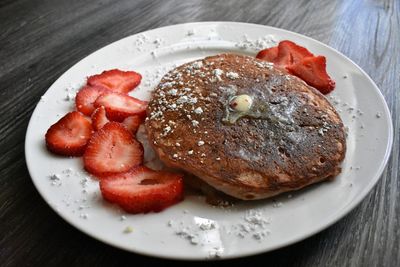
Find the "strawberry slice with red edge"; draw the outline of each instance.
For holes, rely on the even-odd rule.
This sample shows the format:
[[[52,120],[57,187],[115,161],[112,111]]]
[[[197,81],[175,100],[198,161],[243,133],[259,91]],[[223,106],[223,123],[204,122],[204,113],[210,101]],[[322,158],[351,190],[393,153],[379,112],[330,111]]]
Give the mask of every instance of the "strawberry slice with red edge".
[[[91,137],[93,129],[90,121],[84,116],[80,112],[75,111],[68,113],[58,121],[49,128],[45,136],[46,145],[48,150],[52,152],[60,155],[71,156],[79,156],[83,154],[85,150],[86,146],[88,142]]]
[[[85,86],[81,89],[80,89],[76,96],[75,102],[77,110],[88,116],[92,116],[91,115],[95,109],[93,105],[95,101],[100,95],[104,93],[109,92],[109,90],[104,87],[100,86]]]
[[[112,91],[120,93],[126,94],[131,91],[139,85],[141,81],[142,77],[139,73],[132,71],[123,71],[116,69],[104,71],[100,74],[88,77],[87,82],[88,85],[97,86],[102,86],[107,88]]]
[[[335,87],[335,82],[331,79],[326,71],[326,58],[323,56],[319,56],[315,57],[311,57],[305,58],[301,61],[296,64],[287,67],[288,71],[293,74],[305,81],[309,85],[314,87],[324,94],[327,94],[332,91]]]
[[[112,92],[108,92],[98,97],[94,104],[95,108],[96,107],[104,106],[106,110],[107,116],[110,120],[115,121],[121,122],[126,118],[133,115],[145,116],[146,113],[147,103],[146,101],[142,101],[133,97],[126,95],[118,93]]]
[[[314,55],[309,51],[305,48],[296,44],[293,42],[286,40],[279,42],[278,48],[278,52],[277,56],[274,60],[273,62],[276,66],[284,68],[290,65],[295,64],[308,57],[313,57]]]
[[[270,62],[274,62],[274,61],[278,56],[278,46],[276,46],[274,47],[269,48],[259,51],[258,54],[257,53],[256,58]]]
[[[128,172],[112,175],[100,180],[100,189],[104,199],[112,203],[118,204],[123,209],[127,212],[135,214],[139,213],[158,212],[170,206],[179,202],[183,199],[183,175],[179,174],[152,170],[144,166],[140,166]]]
[[[97,176],[103,176],[121,172],[125,172],[134,167],[143,163],[143,153],[144,153],[142,145],[138,142],[126,128],[119,123],[115,122],[109,122],[98,131],[94,133],[88,144],[83,156],[84,166],[87,171]]]
[[[122,123],[131,133],[135,135],[138,130],[140,126],[143,122],[144,120],[143,116],[133,115],[135,116],[130,116],[126,118],[122,121]]]
[[[106,111],[104,107],[102,106],[100,107],[99,107],[93,112],[91,117],[93,129],[96,131],[100,130],[103,126],[109,122],[109,121],[106,115]]]

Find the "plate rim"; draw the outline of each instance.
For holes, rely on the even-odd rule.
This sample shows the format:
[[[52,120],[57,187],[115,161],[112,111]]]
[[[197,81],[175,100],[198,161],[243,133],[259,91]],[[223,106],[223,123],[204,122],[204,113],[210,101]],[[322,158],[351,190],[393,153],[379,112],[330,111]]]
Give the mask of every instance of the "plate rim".
[[[156,28],[153,28],[123,37],[93,51],[79,60],[60,75],[47,89],[44,94],[56,83],[59,81],[64,74],[98,51],[106,48],[124,40],[142,34],[147,34],[153,31],[166,30],[169,28],[192,26],[193,27],[205,25],[216,24],[226,26],[237,25],[270,29],[287,33],[317,43],[327,49],[332,50],[348,61],[364,75],[373,86],[380,100],[383,104],[383,114],[386,118],[389,126],[385,154],[379,166],[371,180],[361,193],[333,219],[326,223],[317,227],[310,231],[286,242],[271,246],[267,249],[260,249],[247,253],[225,255],[220,259],[224,260],[250,256],[269,252],[297,243],[310,237],[328,228],[340,220],[347,215],[359,205],[378,183],[386,167],[392,151],[393,141],[393,123],[391,113],[384,97],[380,89],[368,74],[352,60],[336,49],[325,44],[320,41],[299,33],[271,26],[252,23],[228,21],[205,21],[201,22],[195,22],[175,24]],[[38,184],[36,180],[32,177],[31,164],[28,160],[29,156],[27,154],[28,145],[27,141],[29,132],[32,131],[33,119],[35,114],[41,101],[38,101],[30,117],[25,136],[24,152],[25,160],[29,175],[33,184],[41,197],[50,208],[64,220],[76,229],[89,236],[108,245],[121,249],[130,253],[136,253],[142,255],[164,259],[185,260],[193,261],[198,260],[213,260],[201,257],[179,257],[167,255],[154,254],[136,247],[128,248],[116,243],[111,242],[106,238],[92,234],[79,225],[74,223],[69,217],[65,216],[49,203],[51,202],[47,200],[45,193]]]

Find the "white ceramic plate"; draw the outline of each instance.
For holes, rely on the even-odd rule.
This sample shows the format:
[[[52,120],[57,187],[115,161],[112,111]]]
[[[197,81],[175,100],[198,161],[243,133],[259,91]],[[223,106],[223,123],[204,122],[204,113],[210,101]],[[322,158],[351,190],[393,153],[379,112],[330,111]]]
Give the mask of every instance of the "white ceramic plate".
[[[383,97],[374,82],[353,62],[335,50],[317,41],[298,34],[266,26],[227,22],[208,22],[177,25],[152,30],[125,38],[100,49],[79,62],[62,75],[47,91],[33,113],[27,132],[25,147],[27,165],[34,184],[47,203],[65,220],[88,235],[109,244],[132,252],[161,257],[178,259],[233,258],[265,252],[294,243],[320,231],[337,221],[355,207],[376,184],[386,164],[392,146],[392,125],[389,111]],[[143,215],[127,215],[117,207],[104,202],[100,195],[97,182],[84,172],[80,158],[65,158],[52,155],[45,149],[44,138],[46,129],[74,107],[74,101],[69,99],[84,82],[87,76],[109,69],[116,68],[139,71],[144,77],[142,84],[132,95],[142,99],[147,99],[151,90],[166,71],[178,64],[222,52],[231,52],[253,55],[262,47],[273,46],[274,41],[288,39],[306,47],[315,54],[327,56],[328,71],[337,84],[335,91],[328,97],[337,107],[345,124],[348,128],[347,151],[342,173],[332,182],[325,182],[291,194],[286,194],[272,200],[240,203],[230,208],[217,208],[207,205],[202,197],[192,195],[186,197],[184,201],[162,212]],[[127,234],[123,231],[130,226],[133,231]]]

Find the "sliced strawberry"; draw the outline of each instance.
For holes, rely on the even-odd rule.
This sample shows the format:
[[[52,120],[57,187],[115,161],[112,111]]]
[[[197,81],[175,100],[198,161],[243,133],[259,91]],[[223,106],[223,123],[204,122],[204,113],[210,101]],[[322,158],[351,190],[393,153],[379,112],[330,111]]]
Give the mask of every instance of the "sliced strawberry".
[[[145,116],[146,109],[147,105],[147,102],[122,94],[111,92],[100,95],[93,106],[97,107],[104,106],[106,110],[107,116],[110,120],[117,121],[121,121],[130,116],[134,115]]]
[[[116,69],[111,69],[113,70],[104,71],[100,74],[88,77],[87,83],[92,86],[97,85],[103,86],[115,92],[126,94],[135,88],[140,84],[142,77],[140,74],[133,71],[123,71]]]
[[[92,105],[98,97],[102,94],[110,91],[104,87],[100,86],[85,86],[81,89],[80,89],[76,96],[76,102],[75,102],[77,110],[88,116],[92,114],[95,109],[96,108]]]
[[[122,123],[131,133],[135,135],[139,127],[143,122],[144,121],[142,116],[134,115],[132,116],[130,116],[125,119],[124,120]]]
[[[127,212],[135,214],[138,213],[158,212],[182,200],[183,198],[183,176],[179,174],[152,170],[144,166],[140,166],[128,172],[114,175],[106,177],[100,181],[100,189],[104,198],[110,202],[117,204]]]
[[[326,58],[323,56],[319,56],[315,57],[309,57],[305,58],[298,63],[287,67],[288,71],[293,74],[297,76],[303,80],[308,84],[314,87],[324,94],[327,94],[332,91],[335,87],[335,82],[331,79],[326,71]]]
[[[278,49],[278,53],[277,57],[273,61],[276,66],[281,67],[285,67],[299,62],[305,58],[315,56],[305,48],[296,44],[293,42],[286,40],[279,42]]]
[[[277,58],[278,54],[278,46],[273,47],[269,48],[260,51],[256,56],[256,58],[270,62],[272,62]]]
[[[109,122],[108,118],[106,116],[106,111],[104,107],[102,106],[97,108],[96,109],[92,114],[91,118],[92,122],[92,125],[95,131],[97,131],[101,129],[105,124]]]
[[[85,150],[87,144],[92,134],[92,126],[89,120],[84,117],[80,112],[74,111],[67,114],[57,122],[50,127],[45,135],[46,145],[49,150],[54,153],[67,156],[79,156],[83,154]]]
[[[143,147],[132,135],[126,128],[119,123],[115,122],[109,122],[100,129],[99,131],[95,132],[90,140],[83,156],[84,166],[87,171],[98,176],[102,176],[120,172],[124,172],[132,168],[141,164],[143,160]]]

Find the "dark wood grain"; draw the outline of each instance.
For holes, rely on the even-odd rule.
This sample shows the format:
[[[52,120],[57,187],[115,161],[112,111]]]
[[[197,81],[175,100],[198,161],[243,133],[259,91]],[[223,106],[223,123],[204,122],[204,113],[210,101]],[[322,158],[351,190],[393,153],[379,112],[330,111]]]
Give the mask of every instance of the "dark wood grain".
[[[57,78],[80,59],[107,44],[132,34],[161,26],[196,21],[213,21],[220,20],[249,22],[273,26],[301,33],[323,42],[339,50],[358,64],[371,76],[383,93],[392,113],[395,132],[393,151],[384,174],[374,189],[357,208],[330,228],[306,240],[279,250],[252,257],[229,261],[206,263],[210,266],[228,266],[239,264],[254,265],[261,262],[266,266],[400,266],[400,181],[399,177],[400,79],[400,1],[394,0],[336,1],[282,1],[278,0],[236,1],[159,1],[103,0],[99,1],[3,0],[0,4],[0,111],[0,266],[150,266],[171,263],[177,266],[187,266],[186,262],[175,262],[146,257],[122,251],[99,242],[83,234],[65,222],[48,207],[34,188],[26,168],[24,156],[24,138],[30,116],[40,97]],[[204,263],[189,263],[194,267]]]

